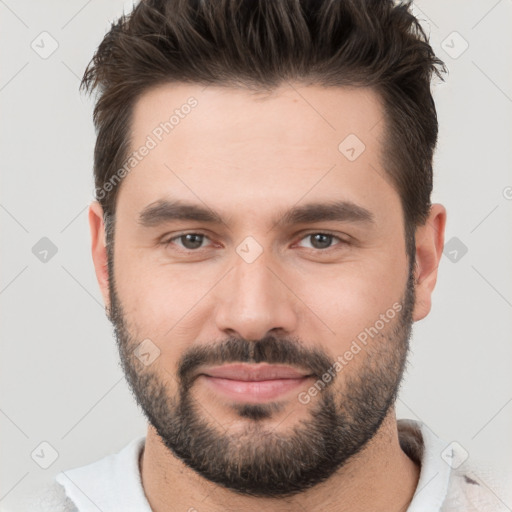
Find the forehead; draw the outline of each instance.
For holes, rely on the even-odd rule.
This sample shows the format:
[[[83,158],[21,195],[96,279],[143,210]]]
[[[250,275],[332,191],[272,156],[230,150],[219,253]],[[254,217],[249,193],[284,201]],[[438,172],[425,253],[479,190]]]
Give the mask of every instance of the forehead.
[[[376,199],[372,194],[378,193],[383,201],[397,198],[382,167],[381,152],[384,115],[379,96],[372,89],[311,86],[302,86],[290,83],[283,85],[269,93],[256,93],[243,89],[193,84],[165,84],[144,93],[134,107],[131,129],[131,148],[137,156],[122,183],[118,201],[140,211],[145,206],[166,196],[217,203],[220,208],[236,207],[262,213],[262,205],[282,205],[296,202],[307,195],[309,199],[342,199],[370,203]]]
[[[275,148],[286,149],[288,145],[300,144],[306,152],[310,147],[320,144],[337,148],[336,141],[350,132],[364,140],[380,132],[375,129],[384,116],[379,95],[370,88],[306,86],[290,83],[268,92],[258,92],[221,86],[203,86],[196,84],[178,84],[161,85],[144,93],[135,104],[132,126],[134,139],[139,140],[146,135],[154,132],[155,138],[164,137],[172,132],[173,138],[177,141],[189,136],[192,129],[199,138],[203,138],[203,145],[221,148],[220,142],[243,144],[246,152],[261,149],[260,143],[272,138]]]

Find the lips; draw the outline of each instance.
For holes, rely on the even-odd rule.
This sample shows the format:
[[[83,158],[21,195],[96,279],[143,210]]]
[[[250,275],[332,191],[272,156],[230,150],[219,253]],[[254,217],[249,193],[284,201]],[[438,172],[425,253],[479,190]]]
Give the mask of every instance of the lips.
[[[270,400],[275,400],[289,396],[313,376],[307,372],[290,366],[262,364],[226,364],[219,366],[202,368],[198,376],[198,381],[214,392],[236,402],[255,403],[264,403]]]
[[[211,377],[241,381],[263,381],[289,379],[301,379],[311,374],[289,366],[261,364],[252,365],[242,364],[229,364],[220,366],[206,368],[201,371],[201,374]]]

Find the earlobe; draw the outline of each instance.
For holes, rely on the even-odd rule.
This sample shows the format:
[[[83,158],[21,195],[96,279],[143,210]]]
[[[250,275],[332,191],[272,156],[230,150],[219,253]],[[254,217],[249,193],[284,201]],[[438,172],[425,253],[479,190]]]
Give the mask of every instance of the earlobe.
[[[98,201],[94,201],[89,208],[89,222],[91,238],[91,249],[93,262],[97,279],[104,301],[107,313],[107,317],[110,306],[109,281],[108,270],[108,257],[106,245],[105,229],[103,217],[103,209]]]
[[[442,204],[433,204],[429,216],[425,224],[416,228],[416,250],[415,283],[416,298],[413,314],[414,321],[420,320],[426,317],[430,311],[431,307],[431,296],[437,280],[438,268],[442,254],[444,243],[444,236],[446,220],[446,210]]]

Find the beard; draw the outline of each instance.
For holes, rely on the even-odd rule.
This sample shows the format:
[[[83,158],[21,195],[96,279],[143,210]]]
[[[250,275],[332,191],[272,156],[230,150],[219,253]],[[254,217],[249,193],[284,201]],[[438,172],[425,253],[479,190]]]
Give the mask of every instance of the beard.
[[[190,468],[206,479],[244,496],[283,498],[294,496],[326,480],[358,453],[374,437],[396,399],[406,362],[411,332],[415,290],[412,267],[399,314],[367,344],[357,357],[358,363],[345,366],[307,406],[297,403],[296,407],[310,407],[307,416],[285,432],[270,428],[264,421],[291,404],[279,402],[231,404],[231,409],[245,425],[235,432],[227,432],[219,422],[207,420],[212,417],[192,395],[198,368],[204,365],[220,365],[224,363],[262,363],[291,365],[306,370],[315,377],[315,383],[333,364],[333,358],[321,349],[309,347],[298,340],[273,336],[251,341],[239,338],[229,338],[221,342],[191,347],[184,352],[178,362],[175,375],[161,367],[158,373],[153,366],[144,366],[133,354],[141,340],[135,336],[136,329],[130,329],[115,287],[113,276],[112,258],[109,259],[110,299],[110,319],[113,325],[122,367],[136,402],[167,448]],[[171,396],[167,382],[174,378],[179,390]]]

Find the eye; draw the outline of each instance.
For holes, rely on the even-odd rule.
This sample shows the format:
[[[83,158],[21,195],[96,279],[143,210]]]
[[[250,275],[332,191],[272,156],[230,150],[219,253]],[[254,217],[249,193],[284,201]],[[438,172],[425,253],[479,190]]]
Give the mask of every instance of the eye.
[[[346,244],[348,242],[332,234],[324,232],[317,232],[308,234],[302,238],[298,245],[307,248],[317,250],[325,250],[340,244],[332,244],[336,240],[342,244]],[[166,247],[172,244],[174,244],[183,249],[189,251],[194,251],[205,247],[208,245],[203,243],[210,239],[206,235],[199,233],[184,233],[168,239],[161,243]],[[303,244],[306,240],[306,245]]]
[[[329,249],[332,245],[333,240],[337,240],[344,243],[344,240],[334,235],[327,233],[317,232],[319,233],[311,233],[305,236],[302,240],[310,240],[310,247],[306,246],[304,247],[320,250]],[[303,247],[305,245],[298,244]]]
[[[163,242],[164,246],[168,246],[169,244],[173,243],[187,250],[193,250],[201,248],[205,240],[209,240],[207,236],[199,233],[189,233],[185,234],[182,234],[169,239],[167,241]]]

